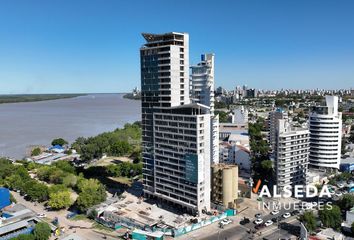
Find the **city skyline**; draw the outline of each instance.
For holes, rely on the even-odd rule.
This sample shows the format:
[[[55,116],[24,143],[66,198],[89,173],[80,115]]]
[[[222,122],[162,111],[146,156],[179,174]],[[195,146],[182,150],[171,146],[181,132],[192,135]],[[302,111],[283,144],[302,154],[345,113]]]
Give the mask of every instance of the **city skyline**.
[[[176,5],[171,2],[159,1],[151,5],[139,4],[139,1],[128,3],[109,1],[104,5],[96,1],[56,2],[15,0],[0,3],[0,21],[4,23],[0,31],[1,36],[0,45],[0,94],[12,94],[89,92],[127,92],[140,84],[139,54],[136,50],[143,42],[140,32],[189,32],[191,46],[190,61],[191,65],[197,64],[201,53],[212,52],[216,57],[215,87],[222,86],[227,89],[232,89],[237,85],[245,85],[259,89],[312,89],[319,88],[330,89],[351,88],[354,77],[354,32],[351,27],[354,22],[351,12],[354,2],[344,1],[337,3],[329,1],[297,1],[296,3],[273,1],[251,3],[243,1],[202,4],[198,1]],[[180,14],[183,10],[183,18],[170,18],[171,14]],[[155,9],[157,3],[160,7]]]

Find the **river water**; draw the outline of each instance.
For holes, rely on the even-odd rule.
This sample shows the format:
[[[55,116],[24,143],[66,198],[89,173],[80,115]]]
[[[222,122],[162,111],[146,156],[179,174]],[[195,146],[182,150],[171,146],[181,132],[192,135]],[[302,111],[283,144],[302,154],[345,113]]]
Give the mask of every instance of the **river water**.
[[[18,159],[24,157],[30,146],[37,145],[43,145],[48,146],[54,138],[62,137],[71,143],[77,138],[81,136],[86,137],[93,136],[106,131],[111,131],[119,127],[123,127],[125,123],[131,123],[140,119],[140,101],[124,99],[122,94],[95,94],[72,98],[47,101],[22,103],[0,104],[0,156],[6,156]]]

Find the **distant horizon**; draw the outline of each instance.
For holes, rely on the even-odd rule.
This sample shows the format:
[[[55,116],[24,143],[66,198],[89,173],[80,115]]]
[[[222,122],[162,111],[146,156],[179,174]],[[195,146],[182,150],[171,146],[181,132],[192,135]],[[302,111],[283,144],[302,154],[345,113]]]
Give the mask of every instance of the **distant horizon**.
[[[65,94],[114,94],[127,94],[132,92],[133,91],[129,91],[125,92],[52,92],[32,93],[0,93],[0,96],[7,95],[46,95]],[[305,91],[310,90],[318,90],[331,91],[350,90],[354,90],[354,85],[353,87],[343,88],[332,89],[320,88],[308,88],[304,89],[300,88],[296,89],[297,88],[289,88],[269,89],[263,89],[255,88],[257,90],[270,91],[292,90],[301,90]],[[236,85],[233,89],[229,89],[222,86],[218,86],[213,90],[215,90],[219,87],[221,87],[227,90],[227,91],[231,91],[235,89]],[[246,86],[253,90],[254,88],[254,87],[250,86]]]
[[[7,95],[50,95],[63,94],[61,95],[70,94],[126,94],[131,92],[51,92],[53,93],[48,92],[46,93],[12,93],[8,94],[4,93],[0,93],[0,96]]]

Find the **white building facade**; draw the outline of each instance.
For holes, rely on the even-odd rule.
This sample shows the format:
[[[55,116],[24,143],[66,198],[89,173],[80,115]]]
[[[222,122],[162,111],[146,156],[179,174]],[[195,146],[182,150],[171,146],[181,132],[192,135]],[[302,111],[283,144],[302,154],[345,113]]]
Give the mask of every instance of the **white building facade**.
[[[210,125],[210,113],[208,107],[198,104],[189,104],[163,109],[158,113],[154,113],[154,137],[155,177],[155,195],[170,202],[178,204],[187,211],[195,211],[210,210]]]
[[[312,108],[310,114],[309,118],[310,134],[310,154],[309,158],[311,167],[320,168],[322,169],[326,168],[339,169],[341,157],[342,123],[342,114],[338,110],[338,96],[326,96],[326,106],[317,106]]]
[[[288,113],[283,110],[284,109],[279,108],[274,111],[269,112],[268,119],[268,129],[269,133],[268,138],[271,149],[274,151],[276,147],[277,133],[277,128],[278,120],[281,119],[288,119]]]
[[[246,107],[244,106],[238,106],[234,108],[232,118],[232,123],[240,125],[247,125],[248,123],[248,111]]]
[[[211,164],[217,164],[219,161],[219,116],[214,114],[214,104],[215,100],[214,93],[214,61],[215,57],[214,54],[209,53],[207,54],[201,54],[201,62],[196,65],[189,67],[191,68],[190,87],[190,91],[191,101],[195,103],[199,103],[206,106],[210,106],[211,121],[210,125],[211,129],[211,143],[210,147],[211,151]]]
[[[275,151],[275,164],[276,182],[279,189],[283,189],[284,186],[291,185],[291,186],[298,185],[307,185],[307,179],[309,152],[309,129],[293,129],[290,125],[288,121],[283,119],[279,119],[277,126],[277,137]]]

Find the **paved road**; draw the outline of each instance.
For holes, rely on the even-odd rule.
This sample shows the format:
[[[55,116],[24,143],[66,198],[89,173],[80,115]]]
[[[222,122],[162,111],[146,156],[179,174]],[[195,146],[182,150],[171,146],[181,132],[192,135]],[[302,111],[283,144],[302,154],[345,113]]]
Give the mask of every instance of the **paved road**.
[[[205,240],[217,240],[215,239],[224,240],[230,240],[261,239],[267,235],[271,235],[278,232],[281,236],[285,236],[290,235],[286,231],[279,229],[277,224],[275,222],[272,226],[265,227],[257,231],[255,234],[249,233],[249,230],[255,230],[256,223],[252,222],[256,219],[255,218],[251,220],[250,218],[251,222],[245,225],[239,225],[239,222],[236,223],[236,227],[235,224],[225,226],[223,230],[219,228],[219,230],[206,237],[199,238]],[[277,216],[281,216],[286,212],[291,212],[291,210],[287,211],[282,209],[279,214],[275,215],[268,215],[261,217],[265,222]],[[293,216],[287,219],[282,218],[279,222],[285,222],[289,223],[296,222],[296,216]],[[237,221],[240,221],[239,217]]]

